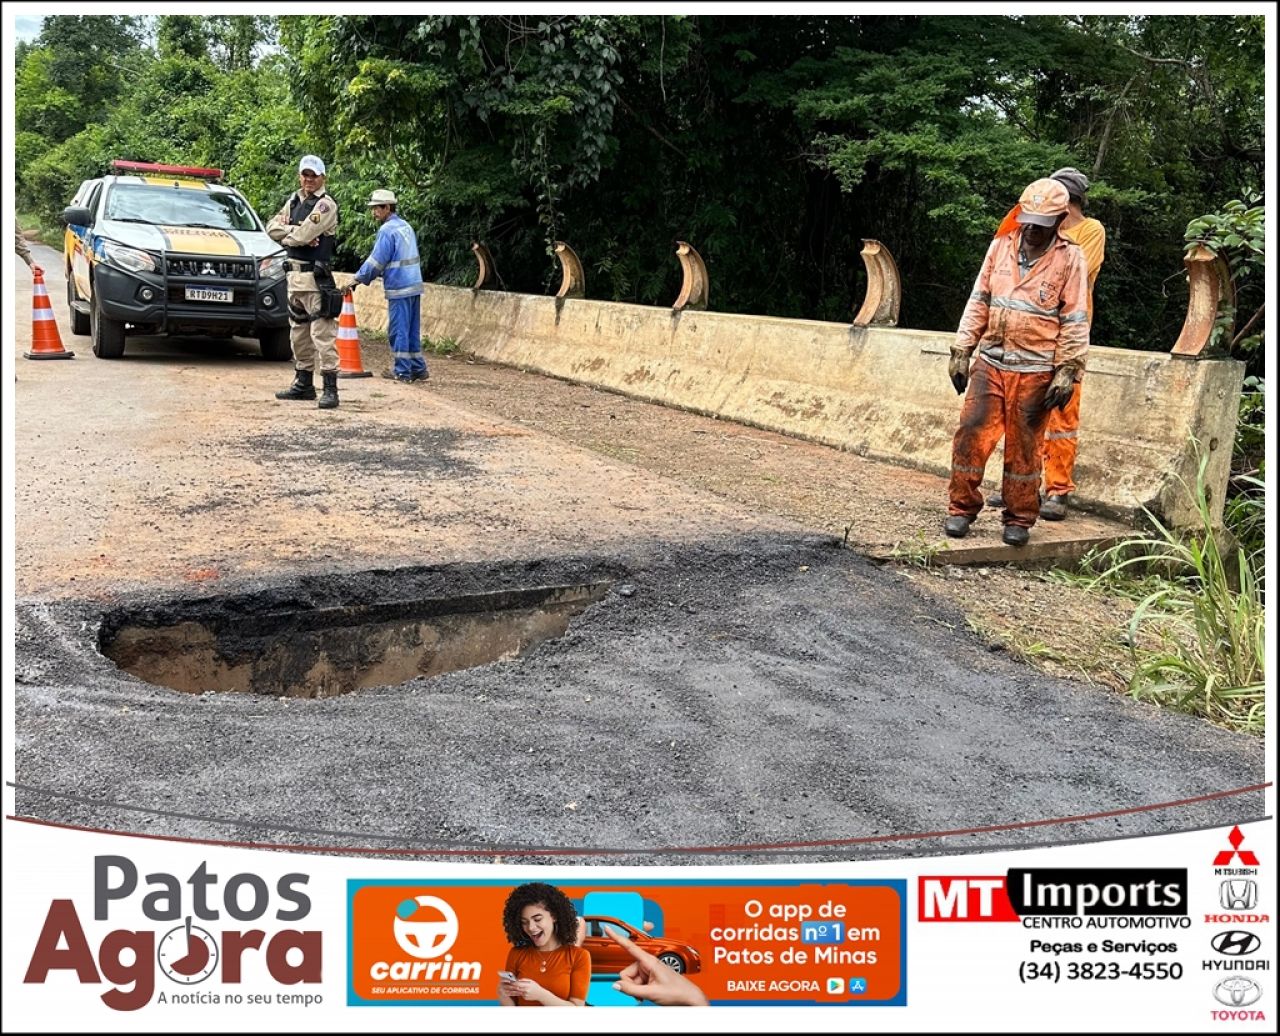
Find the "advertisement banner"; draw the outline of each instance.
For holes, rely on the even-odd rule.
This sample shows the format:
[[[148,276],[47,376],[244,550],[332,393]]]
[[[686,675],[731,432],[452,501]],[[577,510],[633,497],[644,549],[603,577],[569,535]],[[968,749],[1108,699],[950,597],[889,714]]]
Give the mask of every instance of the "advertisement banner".
[[[551,970],[564,970],[561,997],[569,987],[568,968],[560,959],[569,946],[579,948],[586,959],[576,997],[591,1005],[632,1005],[642,1002],[617,988],[619,975],[638,962],[656,961],[683,977],[687,1004],[868,1004],[901,1006],[906,1003],[905,882],[702,881],[690,880],[646,883],[566,882],[557,887],[539,881],[516,887],[507,882],[445,883],[349,881],[351,1005],[370,1005],[391,1002],[496,1004],[502,972],[539,981]],[[520,927],[519,907],[524,904],[560,951],[539,951]],[[561,941],[551,899],[566,899],[581,922]]]
[[[1275,1015],[1274,820],[1152,837],[944,856],[783,865],[710,865],[699,868],[451,864],[279,851],[74,830],[8,818],[4,831],[5,1030],[197,1031],[249,1026],[283,1031],[520,1030],[530,1024],[509,1007],[549,1006],[558,1031],[596,1031],[605,1012],[648,1007],[646,1031],[849,1031],[870,1026],[882,1031],[1015,1032],[1048,1025],[1079,1031],[1273,1031]]]

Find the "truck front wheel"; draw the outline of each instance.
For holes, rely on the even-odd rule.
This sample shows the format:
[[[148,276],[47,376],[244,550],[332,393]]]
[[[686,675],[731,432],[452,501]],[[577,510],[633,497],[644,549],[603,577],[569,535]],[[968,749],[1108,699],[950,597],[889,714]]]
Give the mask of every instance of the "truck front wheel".
[[[99,358],[112,359],[122,357],[125,347],[125,335],[123,322],[110,319],[103,314],[98,301],[95,297],[91,304],[90,332],[93,354]]]
[[[287,327],[265,328],[259,331],[258,335],[261,353],[264,359],[272,361],[282,361],[291,359],[292,353],[289,328]]]

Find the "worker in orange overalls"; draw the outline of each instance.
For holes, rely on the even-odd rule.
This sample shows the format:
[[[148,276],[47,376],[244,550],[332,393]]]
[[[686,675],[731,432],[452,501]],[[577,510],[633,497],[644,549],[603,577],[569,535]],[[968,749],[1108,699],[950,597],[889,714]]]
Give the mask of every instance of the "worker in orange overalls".
[[[1044,480],[1040,517],[1045,520],[1056,521],[1066,518],[1069,496],[1076,488],[1073,477],[1078,444],[1079,418],[1083,372],[1077,376],[1071,400],[1064,408],[1051,410],[1045,433]],[[1088,177],[1075,168],[1065,167],[1054,172],[1051,177],[1066,186],[1069,194],[1069,211],[1060,228],[1060,235],[1080,246],[1085,255],[1089,291],[1087,302],[1088,323],[1092,326],[1093,289],[1105,255],[1106,233],[1101,221],[1083,215],[1084,200],[1090,185]],[[987,507],[1004,508],[1003,499],[998,493],[987,497]]]
[[[966,395],[954,441],[948,512],[943,531],[950,537],[964,537],[984,504],[979,488],[988,458],[1003,435],[1005,441],[1002,491],[1005,544],[1024,546],[1039,515],[1044,432],[1051,408],[1067,406],[1072,397],[1077,373],[1083,371],[1089,343],[1087,268],[1082,250],[1058,233],[1068,213],[1069,191],[1062,183],[1046,177],[1029,185],[1002,224],[988,250],[952,346],[948,374],[957,392]]]

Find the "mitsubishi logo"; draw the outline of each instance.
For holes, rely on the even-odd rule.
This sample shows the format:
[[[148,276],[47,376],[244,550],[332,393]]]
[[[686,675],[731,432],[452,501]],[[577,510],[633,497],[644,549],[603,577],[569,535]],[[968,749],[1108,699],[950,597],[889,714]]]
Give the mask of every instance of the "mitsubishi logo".
[[[204,262],[200,269],[200,276],[216,276],[217,270],[211,262]]]
[[[1228,910],[1253,910],[1257,905],[1257,882],[1251,879],[1230,879],[1220,882],[1220,902],[1223,909]]]
[[[1220,954],[1227,956],[1244,956],[1256,953],[1261,946],[1261,940],[1256,934],[1240,930],[1223,931],[1215,936],[1211,942],[1213,949]]]
[[[1238,826],[1234,826],[1227,839],[1232,846],[1231,850],[1221,850],[1215,857],[1213,865],[1217,867],[1228,866],[1233,858],[1238,856],[1241,865],[1255,867],[1259,865],[1258,857],[1250,850],[1241,850],[1240,846],[1246,838]]]

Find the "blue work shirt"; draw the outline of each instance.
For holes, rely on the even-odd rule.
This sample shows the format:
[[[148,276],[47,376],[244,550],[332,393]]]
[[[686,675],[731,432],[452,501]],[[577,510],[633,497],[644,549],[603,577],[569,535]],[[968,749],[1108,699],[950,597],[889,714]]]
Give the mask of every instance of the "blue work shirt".
[[[424,293],[416,235],[411,226],[397,214],[393,213],[379,228],[372,253],[355,274],[356,282],[367,285],[380,275],[384,281],[384,293],[387,299],[417,296]]]

